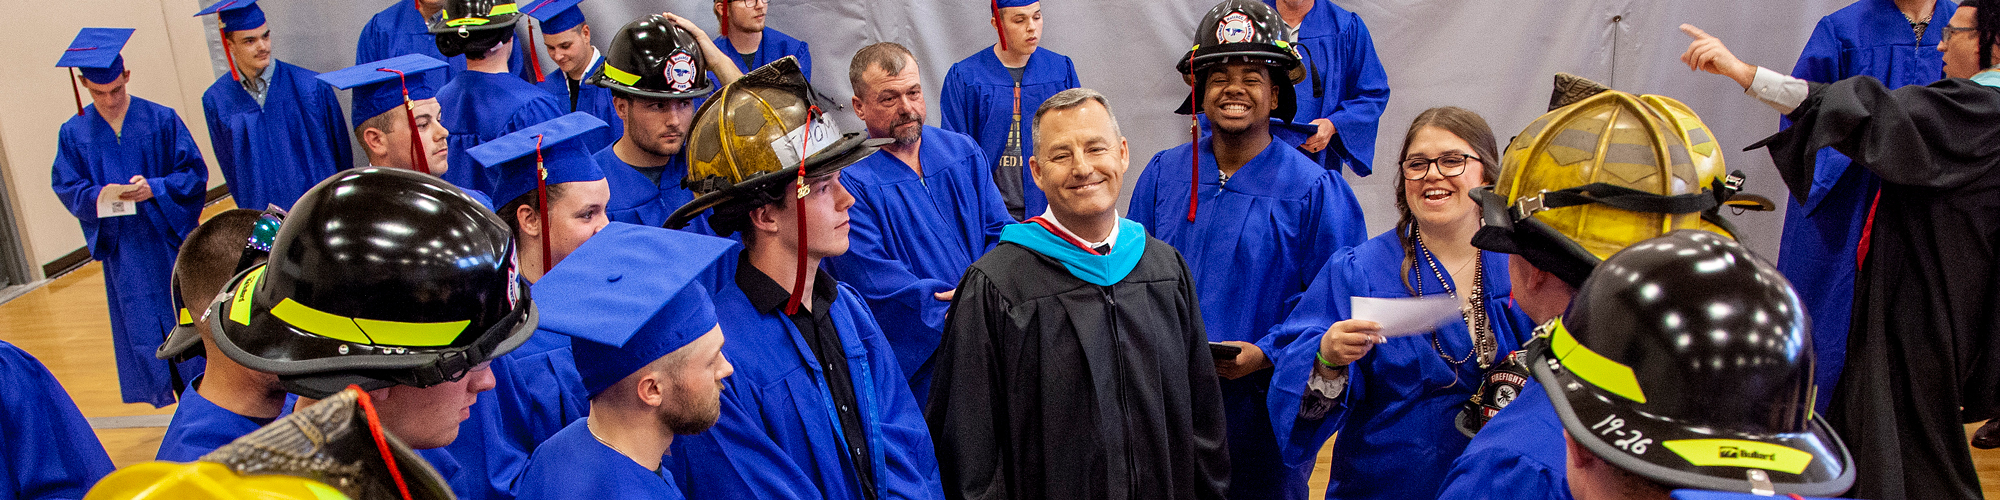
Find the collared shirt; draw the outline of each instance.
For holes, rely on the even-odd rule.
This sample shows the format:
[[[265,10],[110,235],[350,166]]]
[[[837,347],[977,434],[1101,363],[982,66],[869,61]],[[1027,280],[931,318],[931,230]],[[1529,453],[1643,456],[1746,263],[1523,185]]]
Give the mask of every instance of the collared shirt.
[[[257,75],[243,78],[240,83],[261,107],[265,102],[276,65],[276,60],[274,59]]]
[[[1075,240],[1084,242],[1090,249],[1109,254],[1112,242],[1117,240],[1120,230],[1118,224],[1113,224],[1111,231],[1104,240],[1096,242],[1089,242],[1080,237],[1061,223],[1054,214],[1052,209],[1042,215],[1043,219],[1049,221],[1057,230]],[[1114,216],[1117,215],[1114,208]]]
[[[843,437],[847,446],[846,455],[857,474],[861,489],[870,498],[875,498],[876,491],[867,433],[859,413],[860,408],[841,339],[830,314],[832,303],[837,294],[837,282],[822,269],[816,273],[810,309],[804,308],[788,316],[799,330],[803,340],[813,351],[825,374],[825,383],[839,418]],[[781,314],[791,295],[780,284],[754,266],[739,264],[735,280],[754,308],[764,314]],[[748,249],[739,256],[739,262],[749,262]]]

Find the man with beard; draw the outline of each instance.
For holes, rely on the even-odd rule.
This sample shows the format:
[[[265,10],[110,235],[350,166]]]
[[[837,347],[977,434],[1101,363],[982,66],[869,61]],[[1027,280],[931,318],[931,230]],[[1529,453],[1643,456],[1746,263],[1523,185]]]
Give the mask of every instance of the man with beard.
[[[950,312],[926,416],[936,441],[947,499],[1036,498],[1220,499],[1230,483],[1223,403],[1190,271],[1173,247],[1147,236],[1143,226],[1115,214],[1122,177],[1129,165],[1128,146],[1103,95],[1080,87],[1051,96],[1036,113],[1037,155],[1030,160],[1030,170],[1049,196],[1049,214],[1006,227],[999,246],[968,269]]]
[[[412,54],[360,65],[319,75],[319,79],[339,88],[352,90],[351,115],[356,140],[361,143],[369,165],[413,171],[440,177],[449,170],[448,137],[450,132],[440,119],[442,109],[435,97],[442,81],[445,62],[431,57]],[[495,205],[485,193],[464,186],[457,186],[490,210]]]
[[[742,74],[716,54],[720,53],[691,22],[671,14],[645,16],[622,27],[611,43],[606,60],[585,83],[610,89],[612,106],[623,129],[622,138],[595,154],[612,192],[607,212],[613,221],[661,227],[672,210],[694,199],[692,193],[678,182],[687,175],[687,162],[681,152],[695,109],[694,100],[736,80]],[[687,230],[712,235],[703,218],[697,218]],[[711,81],[703,69],[714,72],[716,81]]]
[[[908,376],[910,388],[920,401],[929,393],[930,358],[938,345],[955,284],[967,267],[997,243],[1000,229],[1013,222],[992,179],[991,164],[969,136],[924,125],[925,103],[918,64],[908,49],[892,42],[882,42],[860,49],[848,67],[855,113],[866,125],[870,137],[895,139],[876,153],[845,170],[843,183],[856,200],[851,211],[850,251],[827,260],[832,275],[860,291],[895,350],[901,370]]]
[[[541,33],[541,42],[550,58],[558,67],[542,76],[536,85],[556,96],[564,112],[585,112],[607,123],[610,127],[592,132],[584,138],[586,147],[591,153],[601,150],[620,137],[623,127],[614,110],[611,89],[588,84],[584,81],[598,72],[605,59],[591,42],[592,30],[579,6],[581,0],[539,0],[522,5],[522,10],[537,20]]]
[[[812,60],[808,44],[767,26],[766,17],[770,2],[766,0],[716,0],[713,5],[721,32],[714,41],[724,54],[737,56],[732,62],[742,72],[748,72],[788,56],[797,58],[799,67],[809,82],[812,74]]]
[[[348,136],[340,123],[342,116],[336,92],[313,72],[272,58],[271,30],[260,7],[254,1],[218,2],[195,15],[218,14],[223,50],[230,67],[227,77],[218,77],[201,98],[217,162],[238,207],[260,211],[270,204],[287,209],[304,191],[326,177],[353,166]]]
[[[1068,57],[1039,47],[1044,22],[1040,0],[1002,0],[992,2],[992,22],[1000,40],[951,66],[940,91],[942,128],[974,137],[993,166],[994,181],[1015,221],[1046,211],[1046,197],[1025,172],[1025,158],[1033,156],[1032,120],[1022,119],[1054,93],[1081,86],[1073,62]]]
[[[1181,252],[1194,275],[1209,338],[1240,349],[1216,362],[1229,415],[1233,498],[1305,498],[1307,473],[1283,467],[1265,404],[1274,358],[1294,336],[1268,333],[1287,317],[1301,294],[1336,250],[1365,241],[1362,210],[1339,171],[1325,169],[1270,133],[1274,122],[1289,120],[1294,112],[1291,77],[1302,67],[1297,53],[1284,45],[1277,12],[1254,0],[1233,0],[1215,6],[1195,30],[1197,46],[1179,69],[1193,79],[1195,100],[1186,110],[1206,116],[1213,135],[1155,154],[1135,185],[1128,217]],[[1225,25],[1250,27],[1242,30],[1224,30]]]
[[[515,488],[520,499],[683,499],[673,477],[660,465],[675,436],[700,433],[716,423],[720,410],[719,394],[734,369],[722,352],[724,341],[708,291],[702,285],[703,278],[734,267],[735,243],[656,228],[616,225],[580,246],[565,265],[551,270],[534,286],[546,309],[540,328],[571,337],[576,370],[589,397],[589,416],[572,422],[536,448]]]
[[[934,499],[939,489],[934,451],[922,415],[887,342],[856,291],[819,270],[823,259],[848,249],[846,210],[855,202],[840,182],[840,169],[871,154],[887,139],[866,139],[859,133],[841,135],[827,116],[812,110],[810,86],[791,58],[761,67],[712,97],[689,137],[694,154],[688,184],[702,187],[702,196],[675,214],[674,224],[714,207],[708,222],[721,234],[741,233],[745,247],[731,285],[716,292],[716,311],[732,342],[724,350],[739,370],[722,397],[724,413],[715,430],[675,442],[669,465],[676,476],[703,480],[681,485],[689,498],[778,498],[796,495],[837,500]],[[802,127],[811,131],[805,144],[770,140]]]

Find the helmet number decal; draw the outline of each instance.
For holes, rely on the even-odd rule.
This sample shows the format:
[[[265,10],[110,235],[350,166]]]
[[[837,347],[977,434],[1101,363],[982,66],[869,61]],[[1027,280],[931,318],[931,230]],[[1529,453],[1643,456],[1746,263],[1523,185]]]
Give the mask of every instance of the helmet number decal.
[[[1256,35],[1256,28],[1247,15],[1240,11],[1230,13],[1222,18],[1216,29],[1216,38],[1221,43],[1242,43],[1251,41]]]
[[[675,52],[669,59],[669,63],[665,69],[663,76],[669,81],[669,88],[677,92],[685,92],[692,89],[696,70],[693,64],[692,57],[685,52]]]
[[[1642,432],[1637,429],[1624,429],[1625,420],[1615,415],[1608,415],[1603,419],[1590,427],[1600,435],[1609,438],[1619,438],[1611,443],[1616,447],[1636,455],[1642,455],[1646,453],[1648,446],[1655,441],[1650,438],[1645,438]]]

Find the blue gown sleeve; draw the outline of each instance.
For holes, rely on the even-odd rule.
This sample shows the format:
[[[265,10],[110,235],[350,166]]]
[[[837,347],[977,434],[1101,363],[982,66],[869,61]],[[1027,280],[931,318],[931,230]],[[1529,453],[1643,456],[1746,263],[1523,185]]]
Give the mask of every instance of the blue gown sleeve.
[[[1308,382],[1313,375],[1321,336],[1333,323],[1350,318],[1349,301],[1354,294],[1347,276],[1355,260],[1352,248],[1339,251],[1322,268],[1285,321],[1274,327],[1269,335],[1295,338],[1273,360],[1275,366],[1267,404],[1283,462],[1287,467],[1309,471],[1320,448],[1343,424],[1347,412],[1361,401],[1363,394],[1366,358],[1349,365],[1347,384],[1330,410],[1321,415],[1302,414],[1309,394]]]
[[[1165,151],[1155,154],[1141,172],[1135,184],[1126,212],[1126,218],[1146,227],[1149,233],[1157,233],[1155,228],[1158,221],[1156,213],[1157,169]]]
[[[857,197],[848,212],[850,218],[849,249],[846,254],[824,261],[833,274],[842,277],[843,283],[852,285],[872,304],[896,303],[910,311],[915,311],[932,330],[942,330],[947,302],[937,300],[932,294],[954,289],[955,284],[934,279],[919,278],[901,262],[892,257],[885,247],[887,238],[878,220],[878,211],[882,209],[873,205],[866,198]]]
[[[87,224],[93,224],[97,221],[96,200],[102,188],[108,183],[92,178],[90,170],[86,163],[89,158],[78,149],[76,142],[67,137],[71,127],[65,126],[63,136],[59,141],[51,175],[52,188],[67,210],[75,217]],[[122,183],[125,179],[117,179]]]
[[[800,499],[820,497],[811,476],[789,459],[787,455],[769,435],[763,426],[759,401],[761,389],[733,383],[726,385],[720,396],[721,411],[717,423],[708,430],[699,434],[677,437],[664,465],[675,477],[691,479],[677,484],[687,498],[727,498]],[[779,393],[770,397],[786,397]]]
[[[799,41],[796,53],[794,54],[797,58],[801,69],[808,82],[810,82],[813,74],[812,58],[809,44],[803,41]]]
[[[376,23],[377,18],[371,17],[370,21],[364,26],[357,41],[354,63],[358,65],[385,59],[393,56],[388,54],[389,50],[386,37],[380,31]]]
[[[869,372],[877,407],[881,413],[879,418],[880,442],[888,446],[875,445],[871,451],[886,474],[878,474],[877,482],[886,493],[885,498],[928,499],[941,499],[942,489],[939,464],[923,411],[909,390],[906,375],[900,368],[892,347],[878,325],[868,319],[875,317],[863,301],[849,299],[849,307],[858,312],[852,325],[868,350]]]
[[[1326,170],[1321,174],[1315,187],[1305,225],[1313,231],[1313,236],[1292,254],[1292,258],[1326,265],[1336,251],[1358,245],[1365,241],[1365,220],[1358,202],[1351,190],[1343,181],[1339,170]],[[1277,356],[1283,355],[1285,348],[1301,335],[1300,330],[1284,330],[1274,329],[1262,338],[1254,342],[1275,365]],[[1307,283],[1299,292],[1286,300],[1284,310],[1291,311],[1299,306],[1312,283]],[[1319,275],[1320,268],[1302,269],[1302,275]]]
[[[1066,69],[1068,73],[1068,78],[1066,82],[1067,88],[1072,89],[1081,87],[1080,79],[1075,69],[1075,65],[1073,60],[1065,59],[1066,63]]]
[[[1793,69],[1792,77],[1814,82],[1829,83],[1858,74],[1843,55],[1838,30],[1829,20],[1823,18],[1816,26]],[[1819,153],[1820,159],[1807,198],[1796,200],[1809,210],[1817,206],[1817,201],[1833,190],[1846,173],[1851,162],[1836,151],[1822,149]],[[1792,122],[1788,116],[1780,116],[1780,129],[1789,128]]]
[[[1340,59],[1345,63],[1341,76],[1346,80],[1340,87],[1346,90],[1331,113],[1324,117],[1334,124],[1337,132],[1334,137],[1340,146],[1342,155],[1357,174],[1366,175],[1372,172],[1372,157],[1380,119],[1391,93],[1385,71],[1378,57],[1369,31],[1356,14],[1348,13],[1352,29],[1345,32],[1349,42],[1341,44],[1345,52]]]
[[[29,354],[10,344],[0,342],[0,381],[0,409],[9,415],[7,425],[0,426],[0,471],[6,482],[0,486],[0,499],[80,499],[97,480],[114,470],[111,461],[85,419],[63,388],[42,363]]]
[[[168,161],[171,166],[168,174],[162,177],[146,179],[173,227],[176,240],[182,239],[193,230],[204,202],[207,188],[208,168],[188,129],[176,114],[169,113],[166,118],[175,142]]]
[[[1483,450],[1473,450],[1455,460],[1445,478],[1438,499],[1476,498],[1495,500],[1572,500],[1567,491],[1566,470],[1553,470],[1518,454],[1487,453]]]
[[[978,131],[975,127],[976,121],[984,117],[973,116],[972,110],[977,109],[976,96],[970,90],[970,86],[958,65],[954,65],[948,71],[939,92],[941,118],[939,128],[978,138]]]
[[[327,144],[332,146],[335,163],[333,167],[336,172],[349,169],[355,166],[351,142],[352,136],[335,91],[330,85],[322,82],[315,82],[313,89],[313,98],[319,103],[314,108],[315,113],[309,118],[325,128]],[[313,185],[323,179],[308,179]]]
[[[994,165],[984,152],[973,145],[970,152],[975,161],[973,165],[979,177],[975,179],[980,199],[978,208],[984,222],[985,236],[983,245],[974,257],[983,255],[999,243],[1000,234],[1006,226],[1018,223],[1008,211],[996,184],[990,181],[993,177],[992,172]]]

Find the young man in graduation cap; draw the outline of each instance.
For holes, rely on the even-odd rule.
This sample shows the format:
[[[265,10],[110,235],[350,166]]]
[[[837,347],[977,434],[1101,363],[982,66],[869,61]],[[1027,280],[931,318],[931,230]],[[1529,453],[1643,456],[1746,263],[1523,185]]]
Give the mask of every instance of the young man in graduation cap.
[[[1299,53],[1305,76],[1291,81],[1297,110],[1287,121],[1303,134],[1279,136],[1327,169],[1339,171],[1344,167],[1364,177],[1372,172],[1372,160],[1379,122],[1390,96],[1386,73],[1376,53],[1371,35],[1362,19],[1329,0],[1272,0],[1284,23],[1282,28],[1274,24],[1270,28],[1287,30]]]
[[[996,492],[1011,498],[1132,498],[1219,499],[1230,485],[1230,457],[1226,448],[1223,398],[1203,325],[1193,277],[1173,246],[1147,236],[1144,227],[1116,215],[1120,179],[1129,166],[1128,148],[1106,99],[1098,92],[1080,87],[1051,96],[1037,111],[1036,155],[1029,162],[1038,184],[1049,188],[1050,213],[1007,227],[998,246],[968,269],[952,305],[926,413],[938,451],[947,498],[986,498]]]
[[[611,187],[610,217],[615,221],[658,227],[665,223],[671,211],[695,198],[679,181],[687,176],[687,160],[682,153],[693,119],[696,100],[742,76],[720,56],[721,52],[691,22],[670,13],[642,17],[623,26],[613,38],[605,61],[585,83],[610,90],[614,110],[624,132],[615,143],[594,155]],[[690,231],[712,235],[704,217],[697,217],[688,227]]]
[[[1844,369],[1827,413],[1833,426],[1854,445],[1860,475],[1853,494],[1866,498],[1978,498],[1982,492],[1962,424],[2000,416],[2000,339],[1991,335],[2000,325],[1990,306],[2000,274],[1990,243],[2000,239],[2000,222],[1986,205],[2000,192],[2000,159],[1989,142],[2000,116],[2000,43],[2000,6],[1988,0],[1965,0],[1954,13],[1937,48],[1942,53],[1945,79],[1923,86],[1887,87],[1874,78],[1854,77],[1827,84],[1807,82],[1741,61],[1718,39],[1689,24],[1681,27],[1693,40],[1681,58],[1690,68],[1726,76],[1760,101],[1785,114],[1793,126],[1750,146],[1767,149],[1794,197],[1808,197],[1818,173],[1817,153],[1830,146],[1881,179],[1872,227],[1857,275]]]
[[[172,403],[186,379],[198,373],[198,364],[184,363],[181,370],[152,355],[176,322],[169,295],[172,268],[182,240],[195,226],[204,201],[208,169],[187,128],[173,109],[128,94],[131,72],[125,69],[120,52],[134,30],[123,28],[83,28],[56,65],[79,69],[73,84],[88,90],[92,104],[86,108],[78,96],[79,113],[62,124],[50,181],[54,192],[80,224],[93,259],[102,261],[122,401],[162,407]]]
[[[536,85],[556,96],[559,103],[567,103],[564,112],[585,112],[607,123],[610,127],[592,132],[584,138],[587,151],[596,152],[610,145],[622,135],[623,127],[613,107],[611,90],[603,87],[587,84],[586,80],[598,72],[605,59],[591,42],[592,30],[579,6],[581,0],[536,0],[522,5],[523,12],[536,19],[540,33],[540,42],[557,67],[540,78]]]
[[[997,243],[1001,228],[1013,222],[993,181],[992,168],[978,144],[966,135],[924,125],[926,110],[917,60],[903,45],[883,41],[859,50],[848,67],[854,111],[866,126],[870,137],[895,139],[876,153],[847,169],[843,183],[857,201],[851,211],[850,251],[827,260],[831,274],[860,291],[895,349],[901,370],[909,377],[911,392],[921,400],[929,393],[930,361],[941,337],[954,286],[969,265]]]
[[[439,177],[449,171],[448,136],[450,132],[440,119],[442,109],[435,97],[442,78],[443,61],[423,55],[406,55],[322,74],[319,78],[339,89],[352,89],[351,114],[356,141],[360,141],[369,165],[414,171]],[[467,186],[458,186],[484,205],[492,208],[493,202],[484,193]]]
[[[423,55],[449,62],[444,77],[448,81],[468,66],[462,55],[447,55],[440,51],[431,27],[446,15],[447,0],[395,0],[391,5],[371,17],[359,35],[355,52],[355,64],[364,64],[405,55]],[[526,81],[534,81],[537,75],[533,72],[527,51],[516,48],[508,62],[509,72],[516,73]],[[514,2],[489,1],[484,12],[503,3],[511,6]]]
[[[1206,117],[1213,134],[1155,154],[1135,184],[1128,217],[1180,251],[1194,276],[1208,337],[1235,348],[1235,355],[1223,354],[1216,362],[1230,419],[1231,498],[1304,498],[1307,494],[1306,473],[1283,466],[1265,403],[1275,357],[1297,334],[1272,333],[1335,251],[1364,242],[1365,221],[1357,201],[1339,171],[1328,171],[1271,133],[1294,112],[1291,81],[1300,68],[1299,56],[1285,40],[1276,10],[1253,0],[1230,0],[1215,6],[1195,29],[1196,46],[1178,69],[1194,83],[1191,111]]]
[[[213,300],[236,274],[264,261],[281,221],[279,213],[234,208],[213,216],[190,233],[177,259],[173,277],[176,307],[181,322],[156,353],[160,359],[177,360],[202,356],[203,374],[192,381],[182,395],[154,459],[179,462],[191,461],[267,424],[289,410],[287,393],[276,375],[247,368],[228,357],[204,347],[215,345],[209,323],[204,319]]]
[[[675,474],[661,463],[671,446],[714,425],[720,413],[719,393],[733,370],[724,350],[724,330],[719,326],[709,290],[722,273],[734,266],[735,242],[652,227],[615,223],[576,249],[565,264],[553,269],[534,285],[548,311],[540,326],[546,332],[571,337],[575,371],[588,398],[588,417],[572,421],[537,447],[515,487],[520,499],[683,499]],[[724,479],[697,475],[680,477],[682,483]]]
[[[766,18],[770,4],[769,0],[714,0],[714,10],[721,31],[713,41],[726,54],[736,56],[729,60],[742,72],[748,72],[788,56],[796,58],[798,65],[809,81],[812,75],[812,59],[808,44],[768,26]]]
[[[303,409],[352,385],[368,392],[386,430],[422,453],[452,484],[460,498],[481,498],[491,479],[481,474],[459,474],[457,460],[440,449],[460,438],[460,423],[470,417],[479,393],[493,389],[496,377],[487,362],[516,348],[530,337],[536,325],[535,305],[516,271],[513,240],[505,224],[461,190],[434,177],[404,170],[371,167],[341,172],[323,181],[299,200],[275,238],[269,264],[251,268],[229,284],[208,313],[216,349],[247,368],[275,374],[288,392],[298,395]]]
[[[668,465],[677,476],[692,479],[681,486],[689,498],[772,498],[795,495],[834,499],[935,498],[939,487],[933,448],[919,407],[908,389],[892,350],[857,292],[820,270],[824,258],[847,250],[845,210],[854,203],[840,183],[840,170],[875,151],[885,139],[866,140],[860,133],[841,135],[811,100],[810,84],[789,57],[759,68],[710,98],[689,138],[695,152],[688,182],[699,187],[702,196],[678,210],[669,227],[712,209],[708,221],[720,235],[740,233],[745,246],[729,285],[716,292],[716,313],[732,340],[724,350],[739,370],[722,396],[723,415],[713,431],[676,440]],[[774,140],[803,129],[803,140]]]
[[[465,156],[468,149],[525,127],[553,119],[563,114],[564,108],[554,96],[508,73],[507,57],[515,43],[515,25],[523,17],[511,0],[447,0],[443,11],[445,15],[430,25],[438,49],[447,56],[465,56],[466,71],[459,72],[438,90],[436,97],[442,109],[441,119],[450,132],[448,154],[461,168],[441,174],[445,180],[466,188],[491,192],[498,181],[498,173],[476,166]]]
[[[256,0],[220,0],[195,15],[217,14],[223,52],[230,67],[227,75],[219,77],[202,96],[202,103],[218,164],[238,207],[260,211],[271,204],[286,209],[306,190],[324,178],[354,165],[335,89],[314,77],[318,74],[273,58],[272,33]]]
[[[1025,158],[1033,156],[1032,118],[1027,117],[1048,97],[1063,90],[1081,86],[1073,62],[1068,57],[1039,47],[1043,23],[1042,9],[1040,0],[992,0],[992,24],[999,35],[999,42],[956,63],[949,69],[940,92],[942,120],[940,128],[972,136],[992,164],[993,180],[1014,220],[1020,220],[1046,211],[1047,200],[1025,169]]]
[[[608,223],[603,210],[610,193],[582,138],[606,125],[586,113],[573,113],[517,131],[469,150],[467,154],[481,166],[501,174],[497,195],[506,200],[497,211],[514,236],[518,270],[523,280],[532,284]],[[476,491],[475,498],[511,498],[518,478],[535,446],[587,411],[580,380],[574,370],[566,336],[544,333],[535,335],[517,349],[493,360],[490,368],[496,380],[494,391],[471,406],[471,416],[460,425],[460,437],[445,449],[461,466],[451,481],[457,489]]]

